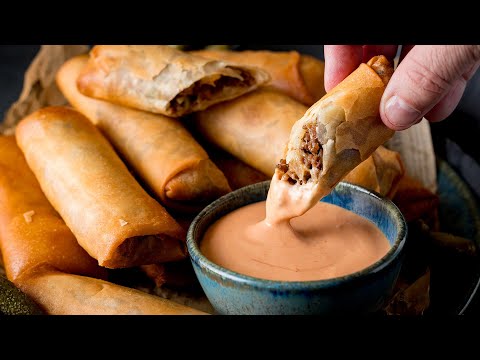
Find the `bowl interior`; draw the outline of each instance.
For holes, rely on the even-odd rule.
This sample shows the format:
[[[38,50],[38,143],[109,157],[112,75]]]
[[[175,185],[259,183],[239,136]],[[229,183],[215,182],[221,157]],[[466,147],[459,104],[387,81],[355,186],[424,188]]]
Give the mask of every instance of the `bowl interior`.
[[[325,202],[337,205],[353,212],[373,222],[386,236],[391,246],[387,254],[375,263],[364,269],[355,273],[336,278],[316,281],[286,282],[260,279],[234,272],[213,263],[200,253],[199,246],[208,227],[221,217],[238,208],[252,203],[265,200],[270,186],[270,180],[238,189],[218,199],[203,209],[190,226],[187,237],[187,245],[191,260],[201,268],[207,268],[221,277],[259,287],[278,287],[280,283],[287,287],[329,286],[380,271],[396,258],[403,248],[407,232],[407,226],[404,218],[399,209],[388,199],[382,197],[377,194],[362,187],[345,182],[340,182],[332,192],[321,200]]]

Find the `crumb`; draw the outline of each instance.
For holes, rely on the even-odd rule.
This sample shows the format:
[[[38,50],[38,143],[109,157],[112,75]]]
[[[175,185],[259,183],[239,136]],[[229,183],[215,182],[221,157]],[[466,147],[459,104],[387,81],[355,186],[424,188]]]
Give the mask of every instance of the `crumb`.
[[[128,224],[128,222],[122,219],[119,219],[120,224],[122,227]]]
[[[33,221],[32,218],[32,217],[35,213],[35,211],[31,210],[29,211],[28,211],[23,214],[24,218],[27,223],[31,223]]]

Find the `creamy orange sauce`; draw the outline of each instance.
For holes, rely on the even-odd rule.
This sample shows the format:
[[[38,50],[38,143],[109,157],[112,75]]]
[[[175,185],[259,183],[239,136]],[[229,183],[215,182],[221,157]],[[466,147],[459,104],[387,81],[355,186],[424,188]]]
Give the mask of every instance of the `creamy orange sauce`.
[[[289,216],[277,215],[273,217],[276,221],[266,221],[266,202],[262,201],[239,208],[216,221],[206,232],[200,246],[201,252],[212,262],[239,273],[265,279],[289,281],[306,281],[327,279],[353,273],[369,266],[385,255],[390,248],[390,244],[379,228],[365,218],[338,206],[318,201],[309,211],[303,205],[288,198],[290,206],[298,203],[302,215],[288,220]]]

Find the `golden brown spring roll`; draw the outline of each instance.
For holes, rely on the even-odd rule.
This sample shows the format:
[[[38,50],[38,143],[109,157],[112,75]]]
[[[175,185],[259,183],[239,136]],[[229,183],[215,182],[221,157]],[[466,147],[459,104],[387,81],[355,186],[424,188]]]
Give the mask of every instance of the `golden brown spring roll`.
[[[110,144],[87,118],[75,110],[63,107],[49,107],[38,110],[20,121],[16,129],[17,142],[48,200],[58,212],[76,237],[79,244],[102,266],[111,268],[128,267],[158,262],[179,260],[186,256],[185,243],[185,232],[161,205],[147,194],[127,169]]]
[[[166,45],[97,45],[90,52],[89,63],[77,80],[78,88],[84,95],[135,108],[174,117],[180,117],[192,112],[203,110],[214,104],[234,98],[251,91],[270,80],[268,73],[256,67],[238,65],[205,58],[175,49]]]
[[[111,283],[103,280],[58,272],[44,272],[36,276],[29,278],[18,287],[43,308],[47,314],[56,315],[209,315],[200,311],[157,296],[148,294],[142,291]]]
[[[231,190],[224,175],[212,162],[203,148],[197,142],[179,120],[160,115],[132,109],[100,100],[93,99],[81,94],[76,87],[76,80],[88,61],[88,56],[78,56],[67,61],[59,70],[56,77],[58,86],[71,105],[86,116],[101,130],[127,162],[139,175],[166,207],[188,212],[198,211],[210,202],[227,193]]]
[[[362,64],[353,72],[315,104],[293,125],[284,156],[280,161],[273,177],[270,193],[278,199],[275,206],[271,199],[272,210],[278,209],[282,201],[296,192],[295,209],[283,206],[283,210],[292,210],[290,215],[284,214],[280,216],[290,218],[301,215],[327,194],[355,167],[370,156],[378,147],[386,142],[395,132],[382,123],[379,112],[380,101],[387,84],[393,72],[393,67],[384,56],[375,56],[366,64]]]
[[[355,184],[359,185],[371,190],[375,191],[381,195],[393,199],[398,188],[399,184],[405,173],[405,168],[403,162],[399,153],[388,149],[383,146],[379,146],[372,154],[369,158],[362,162],[346,175],[343,180]]]
[[[17,285],[24,279],[43,269],[56,269],[63,272],[102,278],[106,278],[106,270],[98,266],[97,262],[81,247],[68,227],[46,198],[37,180],[27,164],[23,154],[17,145],[14,136],[0,136],[0,248],[7,277],[11,281]]]
[[[194,54],[209,58],[237,63],[243,65],[257,66],[270,74],[271,80],[268,85],[283,92],[307,106],[310,106],[318,100],[325,94],[324,81],[324,62],[312,56],[305,54],[301,54],[296,51],[280,52],[282,51],[252,50],[237,51],[221,50],[205,50],[190,51]]]
[[[208,109],[194,114],[192,126],[204,139],[226,151],[252,167],[271,177],[275,170],[275,166],[282,155],[292,127],[295,122],[305,114],[307,107],[285,94],[273,89],[259,89],[253,92],[231,101],[216,105]]]

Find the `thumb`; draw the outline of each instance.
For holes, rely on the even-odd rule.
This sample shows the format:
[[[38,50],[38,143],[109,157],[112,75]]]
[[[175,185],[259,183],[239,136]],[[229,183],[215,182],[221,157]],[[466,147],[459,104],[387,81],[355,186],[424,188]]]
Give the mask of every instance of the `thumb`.
[[[416,45],[408,54],[398,66],[384,92],[380,106],[380,112],[383,122],[389,127],[395,130],[403,130],[415,124],[437,104],[460,81],[467,82],[467,74],[480,59],[480,46],[456,45],[440,45],[436,46]]]

